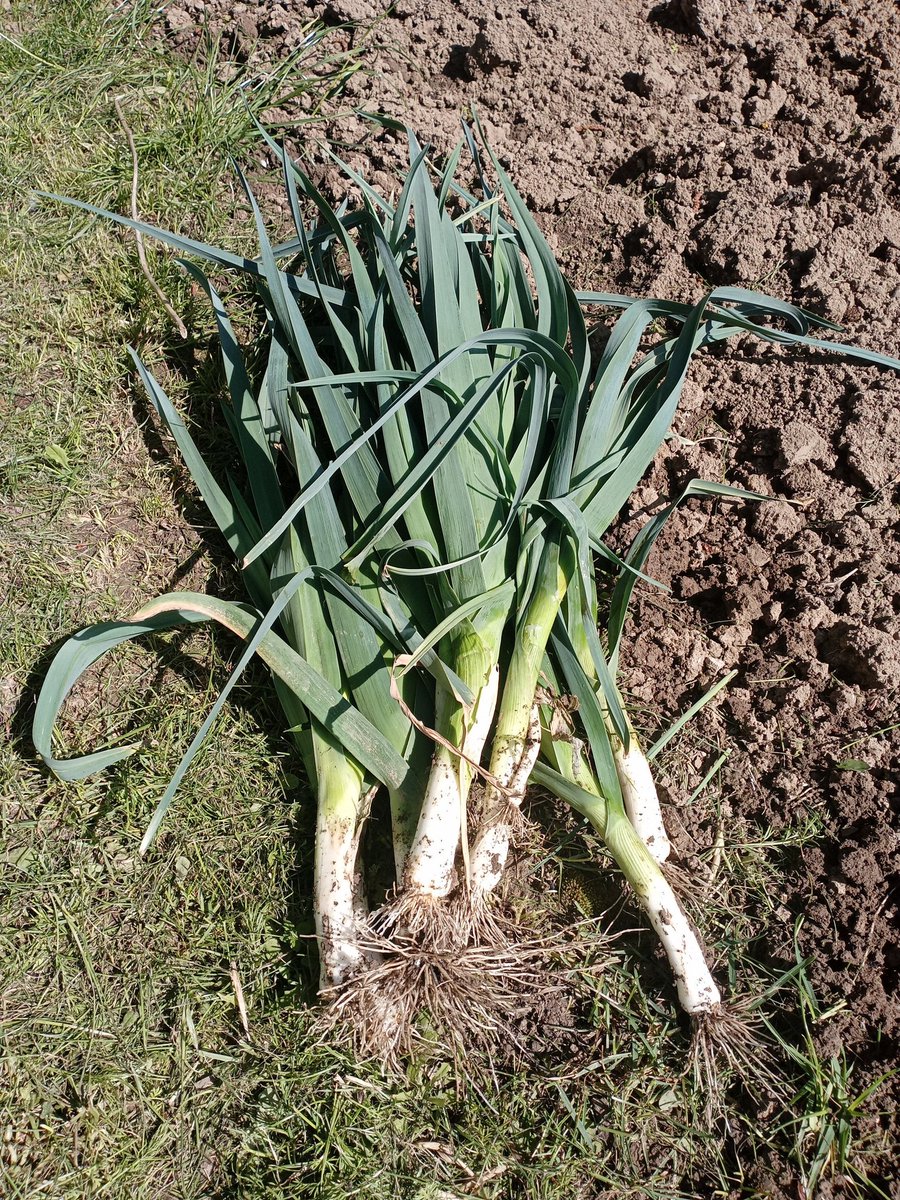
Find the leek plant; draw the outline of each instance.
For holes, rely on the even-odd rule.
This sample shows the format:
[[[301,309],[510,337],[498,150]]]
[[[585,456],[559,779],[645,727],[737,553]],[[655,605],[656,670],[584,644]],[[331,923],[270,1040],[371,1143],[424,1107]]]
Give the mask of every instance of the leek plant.
[[[392,697],[385,643],[375,631],[387,618],[373,606],[379,594],[361,576],[347,581],[337,574],[347,545],[343,521],[334,493],[323,487],[278,549],[259,559],[243,573],[253,607],[187,593],[170,594],[147,604],[127,622],[106,622],[82,631],[60,648],[41,690],[34,719],[34,743],[46,763],[61,779],[81,778],[128,755],[138,747],[126,746],[60,762],[52,753],[52,731],[59,708],[74,682],[97,658],[125,640],[185,624],[212,620],[247,641],[245,652],[176,771],[151,820],[141,846],[142,853],[150,847],[177,788],[251,655],[256,652],[271,670],[283,709],[318,797],[314,909],[321,950],[322,986],[335,986],[346,980],[362,961],[357,927],[363,903],[356,862],[368,788],[375,782],[387,787],[400,829],[420,794],[415,772],[424,765],[414,729]],[[285,403],[290,355],[274,334],[261,384],[254,393],[235,335],[216,291],[196,266],[188,269],[206,289],[216,315],[229,394],[223,405],[223,424],[246,461],[250,498],[230,479],[226,490],[215,480],[165,392],[135,354],[137,368],[157,412],[174,439],[210,511],[234,553],[242,557],[286,507],[277,465],[289,464],[295,479],[303,482],[321,469],[299,411]],[[400,634],[394,641],[407,650]]]
[[[267,357],[260,385],[254,387],[221,298],[198,266],[184,263],[209,297],[215,315],[229,392],[222,418],[247,467],[245,483],[215,480],[164,391],[136,356],[141,378],[243,569],[258,626],[195,597],[164,597],[124,624],[87,629],[62,649],[44,686],[35,722],[35,744],[50,767],[71,779],[125,756],[129,747],[62,764],[51,752],[52,727],[67,691],[90,662],[117,642],[181,620],[216,619],[250,638],[229,689],[252,654],[258,652],[274,672],[285,711],[319,794],[315,907],[322,946],[323,986],[341,985],[362,962],[357,854],[364,796],[375,783],[389,788],[402,925],[427,931],[456,883],[468,791],[494,716],[504,639],[518,593],[537,593],[564,533],[539,506],[563,491],[574,439],[579,377],[562,345],[567,331],[549,297],[533,302],[519,243],[498,215],[499,196],[473,202],[452,182],[462,143],[434,190],[425,167],[425,153],[410,134],[411,167],[396,207],[350,173],[364,195],[360,210],[335,212],[287,156],[281,155],[296,237],[272,247],[250,189],[246,191],[257,222],[262,252],[252,261],[83,205],[205,260],[252,275],[267,316]],[[222,705],[226,689],[186,755],[152,820],[142,847],[148,849],[181,779]],[[286,685],[284,660],[306,673],[307,689]],[[319,218],[316,229],[306,228],[301,208],[304,201]],[[559,393],[568,433],[559,438]],[[527,660],[534,676],[544,642]],[[536,534],[548,526],[550,550]]]
[[[404,948],[452,982],[463,949],[474,945],[476,970],[485,971],[484,945],[494,935],[489,897],[503,875],[513,826],[531,774],[593,822],[640,898],[670,957],[682,1003],[692,1014],[715,1011],[720,998],[696,939],[659,865],[669,850],[650,774],[614,680],[629,598],[669,509],[643,530],[624,561],[606,546],[605,535],[668,433],[692,354],[708,344],[742,333],[830,350],[895,369],[897,361],[811,338],[810,325],[830,326],[789,305],[739,289],[716,289],[694,306],[572,291],[517,191],[495,158],[468,127],[433,183],[425,150],[407,130],[411,164],[395,203],[338,160],[361,199],[334,209],[297,165],[267,137],[281,161],[294,235],[273,246],[247,182],[260,244],[259,257],[249,260],[72,200],[78,206],[162,240],[185,254],[252,279],[267,320],[260,372],[250,371],[217,289],[193,261],[183,264],[210,298],[227,384],[221,422],[244,462],[244,479],[216,480],[159,383],[135,354],[139,375],[244,574],[250,606],[185,593],[161,597],[123,623],[107,622],[79,633],[59,651],[43,686],[35,717],[34,742],[48,766],[63,778],[79,778],[130,754],[128,745],[65,761],[53,756],[53,725],[68,690],[92,661],[127,638],[200,621],[218,621],[245,641],[239,663],[180,764],[151,821],[141,849],[148,849],[185,772],[247,662],[257,653],[269,668],[318,800],[314,905],[325,991],[370,997],[383,986],[391,954]],[[359,844],[372,790],[389,793],[396,886],[387,906],[369,918]],[[553,693],[576,696],[584,746],[554,736]],[[397,1044],[417,1003],[393,1005],[374,995],[383,1034]],[[623,309],[599,354],[592,354],[585,309]],[[605,645],[598,632],[596,569],[610,577],[613,597]],[[464,150],[480,183],[477,197],[455,179]],[[695,483],[684,495],[749,496],[721,484]],[[647,345],[659,321],[673,332]]]
[[[626,562],[619,562],[602,540],[667,436],[691,359],[702,347],[746,332],[775,343],[814,346],[859,361],[897,369],[899,362],[886,356],[809,336],[811,327],[838,328],[791,305],[744,289],[719,287],[694,306],[661,301],[641,301],[604,293],[578,293],[579,305],[623,308],[591,377],[581,376],[575,423],[574,453],[565,489],[545,503],[558,514],[574,552],[576,567],[565,572],[560,565],[557,580],[545,576],[521,623],[516,647],[522,650],[510,668],[504,695],[507,711],[516,713],[514,744],[538,746],[537,717],[532,706],[544,648],[570,582],[575,586],[567,599],[567,634],[600,702],[605,738],[615,765],[616,790],[626,814],[656,863],[666,862],[670,848],[651,771],[614,682],[620,642],[632,590],[656,538],[676,505],[687,498],[707,496],[759,499],[754,493],[707,481],[696,481],[640,534]],[[508,846],[509,825],[500,816],[504,804],[520,804],[524,789],[520,782],[513,790],[495,789],[494,819],[475,848],[486,864],[475,882],[489,892],[499,882]],[[603,647],[597,632],[596,566],[614,578],[608,645]],[[650,327],[661,319],[681,327],[678,332],[643,349]],[[495,737],[492,771],[504,784],[502,720]],[[549,253],[543,261],[563,292],[566,286]],[[579,344],[585,326],[572,324],[569,331],[573,348]],[[760,323],[774,318],[788,326],[784,330]]]
[[[534,766],[533,779],[584,816],[600,835],[650,920],[672,969],[680,1005],[695,1020],[700,1055],[709,1063],[710,1045],[723,1044],[731,1062],[753,1049],[739,1016],[725,1008],[697,936],[663,867],[670,848],[648,760],[639,745],[615,682],[630,597],[655,542],[674,510],[687,499],[709,497],[760,500],[766,497],[718,483],[694,479],[681,494],[640,531],[611,586],[605,652],[592,641],[599,620],[595,579],[585,576],[580,600],[569,597],[555,625],[543,671],[552,696],[571,695],[583,738],[574,738],[565,723],[554,721],[553,704],[543,706],[541,761]],[[707,302],[704,323],[693,330],[691,352],[703,343],[747,332],[775,342],[822,346],[845,357],[900,370],[900,361],[843,345],[809,338],[810,324],[826,324],[794,307],[730,288],[725,297],[735,302],[726,310]],[[700,310],[653,303],[672,320],[683,323],[680,334],[652,348],[629,370],[636,377],[653,364],[663,379],[661,367],[695,320]],[[779,316],[793,328],[779,330],[755,324],[760,315]],[[609,297],[585,293],[584,300],[608,302]],[[604,354],[608,358],[617,338],[615,329]],[[627,311],[634,311],[638,303],[621,300]],[[623,429],[634,418],[624,414]]]

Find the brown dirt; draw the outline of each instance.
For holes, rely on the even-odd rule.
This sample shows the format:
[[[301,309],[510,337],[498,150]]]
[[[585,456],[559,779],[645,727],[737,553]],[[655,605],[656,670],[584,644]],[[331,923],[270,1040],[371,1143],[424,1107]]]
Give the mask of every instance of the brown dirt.
[[[582,286],[694,300],[709,283],[754,285],[847,324],[849,339],[896,355],[900,272],[900,12],[885,0],[672,0],[668,3],[496,0],[489,10],[468,0],[398,1],[370,33],[377,70],[353,79],[349,102],[400,116],[444,152],[456,138],[459,112],[475,100],[489,136],[575,283]],[[784,499],[764,506],[692,507],[672,522],[649,566],[673,591],[668,599],[645,591],[637,607],[625,669],[632,694],[670,719],[728,668],[739,677],[700,732],[724,718],[732,754],[724,775],[734,828],[782,831],[811,813],[821,822],[822,838],[796,855],[791,874],[772,880],[774,913],[761,955],[788,965],[796,919],[814,986],[826,1005],[844,999],[847,1007],[820,1032],[820,1054],[846,1050],[858,1064],[855,1088],[896,1065],[900,1021],[897,886],[900,868],[896,790],[900,678],[900,579],[896,504],[900,479],[900,381],[885,373],[745,343],[697,362],[672,440],[637,496],[636,521],[691,476],[727,479]],[[229,34],[239,55],[273,57],[293,50],[301,22],[320,14],[330,23],[373,20],[381,11],[371,0],[331,0],[306,7],[288,3],[174,0],[165,11],[173,39],[187,49],[196,42],[198,15]],[[392,136],[363,137],[363,123],[348,117],[334,127],[352,162],[387,187],[398,160]],[[711,845],[715,831],[711,809],[698,805],[671,813],[675,845],[684,858]],[[712,762],[703,750],[669,786],[674,803],[696,785]],[[759,1185],[766,1196],[796,1187],[785,1179]],[[867,770],[840,767],[857,758]]]

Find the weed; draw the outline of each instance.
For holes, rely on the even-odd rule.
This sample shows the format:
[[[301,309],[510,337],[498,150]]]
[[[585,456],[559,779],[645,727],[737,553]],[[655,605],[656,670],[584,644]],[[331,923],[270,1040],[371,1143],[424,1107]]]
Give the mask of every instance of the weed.
[[[842,1000],[828,1008],[822,1006],[805,971],[805,965],[798,952],[798,965],[795,975],[799,1006],[800,1040],[778,1038],[796,1080],[796,1091],[787,1109],[792,1115],[785,1127],[793,1141],[793,1155],[801,1170],[804,1197],[810,1200],[817,1194],[820,1182],[831,1176],[842,1176],[853,1195],[888,1199],[887,1195],[868,1174],[864,1164],[865,1158],[875,1156],[883,1149],[866,1129],[871,1126],[872,1108],[870,1102],[895,1071],[888,1072],[857,1092],[853,1084],[854,1067],[843,1048],[827,1056],[820,1054],[816,1044],[816,1031],[845,1007]]]

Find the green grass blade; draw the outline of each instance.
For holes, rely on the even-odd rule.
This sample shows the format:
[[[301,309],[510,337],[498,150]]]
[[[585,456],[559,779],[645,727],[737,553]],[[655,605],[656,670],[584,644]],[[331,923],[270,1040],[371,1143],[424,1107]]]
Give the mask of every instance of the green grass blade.
[[[652,761],[662,750],[675,735],[738,675],[737,670],[732,670],[710,687],[701,698],[688,708],[653,744],[646,752],[646,757]]]

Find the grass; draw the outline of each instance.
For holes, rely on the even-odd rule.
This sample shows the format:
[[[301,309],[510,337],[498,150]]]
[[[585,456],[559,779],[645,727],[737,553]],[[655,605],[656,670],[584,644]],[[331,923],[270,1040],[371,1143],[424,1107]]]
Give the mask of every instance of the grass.
[[[703,1099],[684,1070],[687,1040],[649,934],[621,939],[605,972],[589,960],[578,971],[577,1044],[564,1027],[556,1034],[566,1053],[503,1068],[492,1082],[469,1063],[458,1078],[438,1052],[393,1081],[316,1036],[307,1005],[315,976],[309,901],[312,808],[286,744],[260,731],[278,728],[275,702],[248,672],[212,741],[197,760],[152,855],[140,860],[136,846],[172,768],[227,673],[231,644],[204,634],[129,648],[72,696],[63,733],[72,751],[127,731],[144,742],[140,753],[103,777],[63,786],[37,770],[27,734],[34,687],[59,641],[81,624],[119,614],[170,586],[202,588],[222,570],[185,477],[167,456],[132,385],[125,345],[133,340],[148,360],[172,363],[166,385],[201,418],[215,382],[200,341],[181,342],[138,266],[133,242],[101,224],[32,198],[34,188],[68,193],[124,212],[130,203],[132,164],[115,97],[133,130],[141,163],[141,216],[238,250],[253,240],[226,166],[227,155],[251,155],[255,137],[235,84],[218,84],[215,60],[181,63],[157,46],[140,4],[111,19],[100,0],[14,4],[0,42],[0,324],[0,488],[5,602],[0,677],[0,855],[0,1193],[5,1197],[262,1200],[303,1197],[497,1198],[754,1196],[756,1186],[741,1168],[767,1146],[750,1104],[731,1116],[744,1147],[739,1157],[723,1128],[703,1126]],[[805,1061],[785,1063],[786,1080],[796,1091],[796,1120],[767,1135],[779,1162],[793,1155],[807,1175],[853,1164],[852,1130],[871,1097],[855,1095],[846,1067],[816,1060],[804,1042]],[[782,849],[751,831],[724,849],[737,881],[703,931],[746,982],[754,977],[748,950],[763,925],[771,870]],[[558,860],[536,855],[524,865],[534,893],[560,894],[598,850],[582,827],[537,807]],[[148,245],[151,270],[190,329],[209,330],[206,313],[169,257]],[[253,93],[259,106],[299,81],[280,74]],[[697,799],[712,816],[726,786],[718,775]],[[238,1019],[232,964],[247,1002],[249,1033]],[[594,875],[583,891],[609,897],[621,892]],[[672,742],[672,771],[691,752]],[[781,843],[810,836],[803,829],[778,833]],[[636,916],[625,911],[617,926],[634,929]]]
[[[795,947],[797,959],[796,980],[801,1036],[790,1042],[775,1034],[794,1069],[797,1089],[785,1111],[784,1122],[778,1133],[793,1141],[793,1157],[800,1170],[799,1192],[808,1200],[815,1198],[820,1182],[836,1175],[843,1179],[849,1196],[885,1198],[889,1195],[868,1172],[871,1167],[877,1174],[883,1141],[878,1135],[879,1091],[896,1072],[890,1071],[863,1086],[854,1082],[854,1068],[843,1047],[837,1053],[821,1054],[817,1044],[817,1031],[845,1007],[843,998],[827,1009],[821,1003],[807,975],[806,966]],[[795,939],[799,937],[801,921],[797,924]]]

